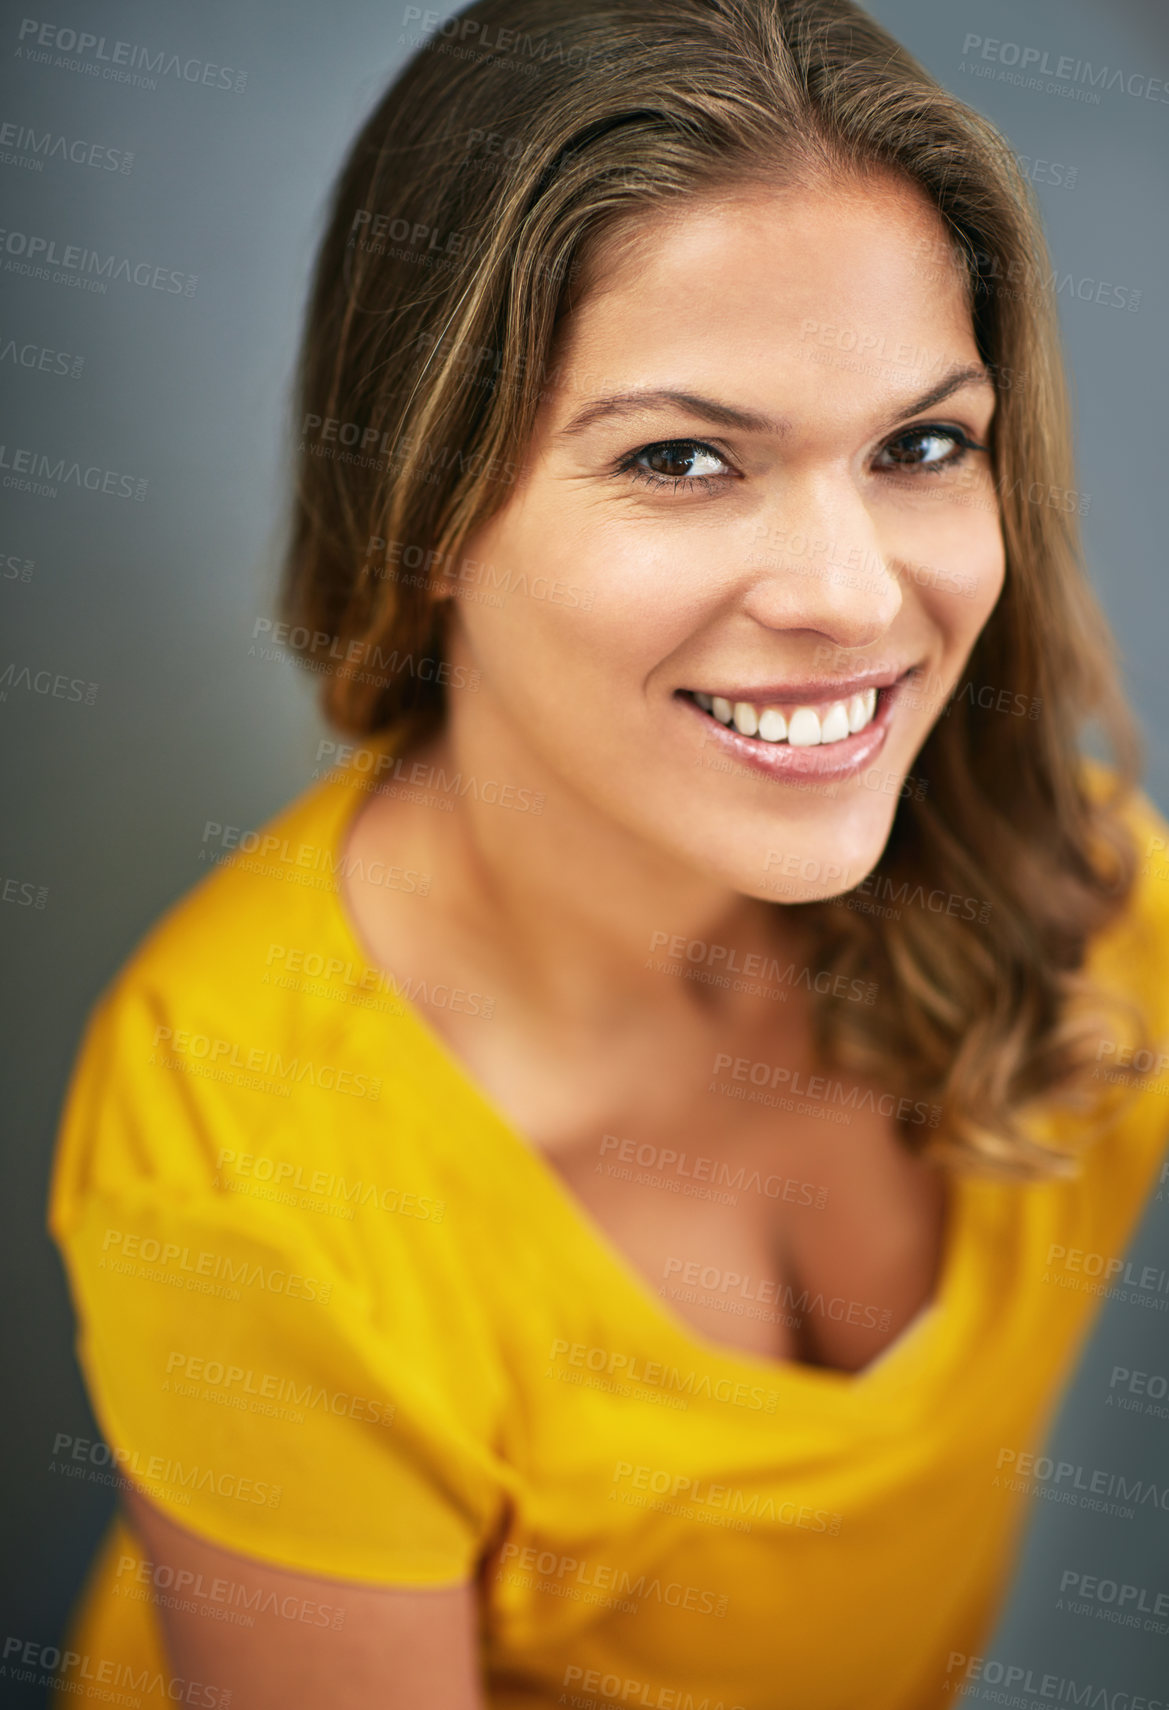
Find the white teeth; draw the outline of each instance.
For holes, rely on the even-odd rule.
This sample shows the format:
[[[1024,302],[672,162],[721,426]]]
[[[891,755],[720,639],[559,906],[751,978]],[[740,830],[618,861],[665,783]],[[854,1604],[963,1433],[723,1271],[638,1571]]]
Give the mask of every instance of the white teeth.
[[[822,744],[834,743],[844,739],[850,734],[848,712],[844,702],[837,702],[832,705],[827,714],[822,720],[820,740]]]
[[[697,704],[725,725],[732,725],[741,735],[773,743],[787,741],[791,746],[800,747],[837,743],[866,728],[876,714],[878,690],[871,688],[852,695],[848,700],[828,703],[819,708],[804,706],[795,709],[788,718],[779,707],[769,705],[760,710],[755,704],[745,701],[732,702],[725,697],[694,691],[693,697]]]
[[[813,709],[806,707],[799,707],[793,714],[789,722],[788,735],[789,745],[798,747],[818,745],[822,742],[821,723],[818,715]]]

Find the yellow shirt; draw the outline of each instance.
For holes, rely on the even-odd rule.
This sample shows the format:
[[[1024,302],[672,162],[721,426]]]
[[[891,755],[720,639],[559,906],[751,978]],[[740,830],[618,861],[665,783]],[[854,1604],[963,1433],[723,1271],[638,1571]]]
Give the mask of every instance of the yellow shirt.
[[[423,1018],[445,1004],[490,1021],[488,999],[456,988],[401,988],[367,962],[344,911],[335,875],[365,780],[338,768],[235,850],[150,933],[94,1009],[68,1094],[51,1197],[50,1227],[66,1259],[79,1323],[79,1353],[104,1441],[60,1438],[53,1453],[62,1476],[140,1484],[177,1523],[234,1552],[315,1576],[389,1586],[439,1586],[464,1580],[486,1554],[483,1669],[492,1710],[561,1703],[680,1710],[937,1710],[960,1690],[953,1654],[974,1655],[989,1637],[1034,1488],[1057,1475],[1033,1456],[1148,1193],[1161,1155],[1167,1105],[1156,1087],[1143,1094],[1074,1181],[1024,1186],[956,1176],[938,1297],[882,1357],[858,1375],[770,1360],[704,1340],[626,1261],[548,1163],[486,1101]],[[175,1681],[165,1662],[150,1596],[183,1598],[211,1621],[343,1628],[345,1584],[325,1603],[261,1608],[248,1576],[173,1587],[119,1523],[98,1563],[71,1640],[77,1679],[138,1691],[141,1703],[222,1703],[217,1684]],[[1128,919],[1094,950],[1094,969],[1141,999],[1156,1038],[1168,1036],[1169,885],[1148,863]],[[427,876],[388,866],[364,877],[424,894]],[[1135,815],[1142,846],[1167,830],[1146,804]]]

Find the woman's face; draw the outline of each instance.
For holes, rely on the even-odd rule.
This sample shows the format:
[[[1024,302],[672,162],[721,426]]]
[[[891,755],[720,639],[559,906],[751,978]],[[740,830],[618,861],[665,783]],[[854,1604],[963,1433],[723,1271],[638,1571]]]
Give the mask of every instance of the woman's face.
[[[512,589],[502,607],[455,598],[449,657],[480,671],[480,692],[451,713],[488,733],[516,776],[694,870],[754,897],[808,902],[850,890],[879,860],[904,782],[1002,588],[1005,560],[987,450],[995,394],[979,360],[961,278],[919,265],[938,254],[944,228],[923,196],[891,179],[698,200],[647,218],[589,270],[593,282],[566,321],[528,459],[508,503],[465,548]]]

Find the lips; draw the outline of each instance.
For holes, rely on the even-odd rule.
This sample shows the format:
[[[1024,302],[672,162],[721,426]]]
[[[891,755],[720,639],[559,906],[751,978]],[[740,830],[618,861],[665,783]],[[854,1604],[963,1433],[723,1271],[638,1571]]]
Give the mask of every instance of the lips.
[[[796,684],[747,685],[678,690],[676,697],[693,708],[715,742],[724,746],[753,769],[772,775],[843,777],[870,762],[883,745],[899,687],[910,670],[850,680],[808,681]]]

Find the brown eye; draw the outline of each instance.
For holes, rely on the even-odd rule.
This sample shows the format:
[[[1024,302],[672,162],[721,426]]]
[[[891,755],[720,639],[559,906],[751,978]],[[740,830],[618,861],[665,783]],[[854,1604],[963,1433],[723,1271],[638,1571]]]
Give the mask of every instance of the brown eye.
[[[901,470],[922,468],[935,470],[959,462],[968,450],[982,449],[957,428],[931,426],[909,430],[884,446],[876,459],[876,466]]]
[[[649,446],[636,454],[634,467],[667,480],[707,479],[727,472],[727,466],[722,458],[710,448],[698,442],[672,441]]]

